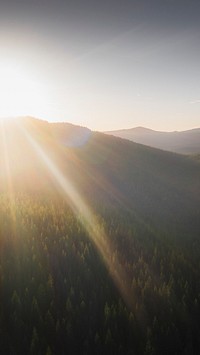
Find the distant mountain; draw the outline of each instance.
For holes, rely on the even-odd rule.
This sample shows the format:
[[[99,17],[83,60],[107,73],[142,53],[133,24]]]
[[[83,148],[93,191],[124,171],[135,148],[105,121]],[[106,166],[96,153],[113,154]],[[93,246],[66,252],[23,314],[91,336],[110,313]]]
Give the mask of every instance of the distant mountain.
[[[172,132],[165,132],[157,131],[141,127],[136,127],[136,128],[120,130],[113,131],[109,131],[105,132],[105,133],[133,141],[142,144],[160,149],[179,153],[184,154],[195,154],[200,153],[200,128],[185,131],[177,132],[178,131]]]

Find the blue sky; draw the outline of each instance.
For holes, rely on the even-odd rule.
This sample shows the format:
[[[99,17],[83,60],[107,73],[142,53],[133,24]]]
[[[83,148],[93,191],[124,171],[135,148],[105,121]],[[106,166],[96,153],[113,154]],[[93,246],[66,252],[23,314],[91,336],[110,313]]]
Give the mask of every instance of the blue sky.
[[[5,105],[0,111],[0,115],[32,115],[49,120],[70,122],[98,130],[108,130],[141,126],[162,130],[183,130],[200,126],[200,4],[199,0],[181,1],[166,0],[162,1],[107,0],[97,1],[81,0],[67,1],[15,1],[0,2],[0,73],[7,73],[0,82],[4,83],[8,77],[5,94],[5,84],[0,86],[0,94]]]

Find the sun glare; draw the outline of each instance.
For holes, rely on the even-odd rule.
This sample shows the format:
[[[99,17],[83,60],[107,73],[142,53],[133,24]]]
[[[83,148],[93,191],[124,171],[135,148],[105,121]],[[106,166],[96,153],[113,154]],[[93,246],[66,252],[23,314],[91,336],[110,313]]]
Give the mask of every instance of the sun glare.
[[[12,63],[5,61],[7,62],[0,62],[0,118],[13,117],[23,115],[29,115],[38,116],[45,106],[47,99],[45,88],[34,75],[26,69],[21,68],[17,63]]]

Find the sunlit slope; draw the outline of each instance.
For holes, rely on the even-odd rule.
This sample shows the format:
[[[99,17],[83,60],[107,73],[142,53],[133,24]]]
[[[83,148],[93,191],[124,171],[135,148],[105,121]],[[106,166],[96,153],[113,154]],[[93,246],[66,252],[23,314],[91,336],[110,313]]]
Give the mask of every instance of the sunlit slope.
[[[197,234],[199,230],[200,200],[199,192],[200,188],[200,166],[198,162],[191,160],[184,156],[150,148],[118,138],[98,133],[92,133],[87,129],[60,123],[51,124],[43,121],[28,118],[10,123],[6,123],[1,130],[1,189],[12,188],[17,191],[22,190],[39,191],[62,195],[60,188],[48,165],[41,156],[41,151],[45,153],[64,177],[68,179],[86,202],[90,205],[105,209],[117,208],[122,210],[138,219],[163,229],[169,228],[175,230],[180,227],[187,233],[193,229]],[[37,143],[37,148],[30,141]],[[70,138],[73,132],[73,140]]]
[[[157,131],[141,127],[136,127],[136,128],[120,130],[107,132],[105,133],[112,135],[133,141],[137,143],[143,144],[149,146],[165,150],[179,153],[184,154],[196,154],[200,152],[200,128],[185,131],[165,132]]]
[[[32,191],[44,189],[45,190],[53,189],[53,180],[48,168],[44,163],[36,150],[31,143],[30,139],[36,142],[48,156],[56,165],[62,164],[63,168],[67,166],[67,161],[70,160],[71,153],[68,147],[81,145],[85,143],[91,133],[89,129],[62,123],[51,124],[46,121],[36,119],[29,117],[24,117],[11,120],[5,120],[0,122],[0,173],[1,189],[7,188],[10,183],[14,189],[18,190],[23,189]]]
[[[43,187],[48,175],[46,170],[29,143],[26,138],[23,129],[26,127],[28,120],[13,120],[11,121],[2,121],[0,124],[0,168],[1,189],[13,189],[17,191],[32,188],[35,190]],[[28,130],[32,132],[31,135],[37,135],[37,140],[48,143],[48,123],[44,123],[36,120],[30,120]]]

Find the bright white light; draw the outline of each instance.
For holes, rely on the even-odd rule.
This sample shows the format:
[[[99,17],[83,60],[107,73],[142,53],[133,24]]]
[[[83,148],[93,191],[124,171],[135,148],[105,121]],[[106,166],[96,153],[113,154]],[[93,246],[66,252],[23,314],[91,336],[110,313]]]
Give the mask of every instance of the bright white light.
[[[0,61],[0,117],[9,117],[22,116],[27,115],[40,116],[47,106],[47,95],[44,84],[43,86],[34,75],[21,67],[16,63],[12,63],[7,61],[5,62]]]

